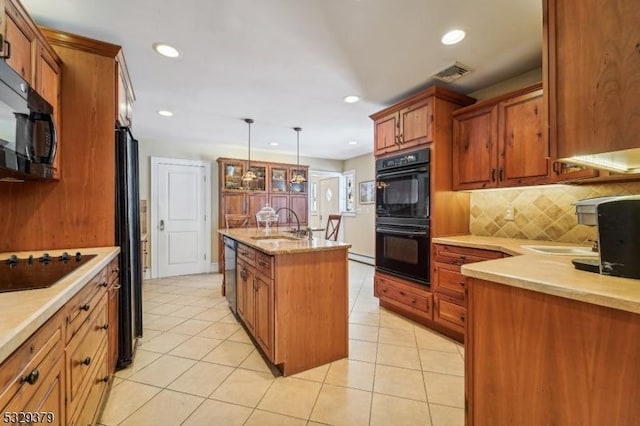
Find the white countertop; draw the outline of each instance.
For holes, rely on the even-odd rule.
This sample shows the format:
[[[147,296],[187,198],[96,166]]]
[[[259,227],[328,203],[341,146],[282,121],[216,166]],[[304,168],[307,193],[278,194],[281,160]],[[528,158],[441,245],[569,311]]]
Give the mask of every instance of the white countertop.
[[[27,252],[5,253],[0,253],[0,261],[4,261],[14,254],[21,258],[25,258],[32,254],[36,257],[48,252],[52,256],[59,256],[64,252],[74,253],[79,251],[84,254],[96,254],[97,256],[81,266],[48,288],[7,292],[0,293],[0,362],[2,362],[80,290],[87,282],[104,268],[120,251],[120,247],[101,247],[97,248],[73,248],[57,250],[35,250]]]
[[[574,269],[571,259],[585,256],[550,255],[537,253],[521,246],[526,245],[542,245],[555,246],[572,245],[554,242],[465,235],[433,238],[434,243],[499,251],[511,255],[511,257],[463,265],[461,269],[463,275],[552,295],[636,313],[640,313],[640,280],[614,277]]]

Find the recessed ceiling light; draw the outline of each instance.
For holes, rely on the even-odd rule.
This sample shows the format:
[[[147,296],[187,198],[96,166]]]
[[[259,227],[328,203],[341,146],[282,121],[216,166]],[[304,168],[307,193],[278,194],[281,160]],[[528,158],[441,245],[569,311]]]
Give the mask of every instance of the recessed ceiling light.
[[[359,101],[359,96],[353,95],[349,95],[344,98],[344,102],[349,103],[354,103]]]
[[[171,117],[173,116],[173,112],[168,110],[158,110],[157,113],[162,116],[165,117]]]
[[[166,57],[172,58],[176,58],[180,56],[180,52],[174,47],[170,45],[163,43],[154,43],[153,46],[154,50],[158,53]]]
[[[357,145],[358,143],[357,141],[353,140],[351,141],[349,141],[348,144],[351,145]]]
[[[465,32],[462,30],[456,29],[448,32],[442,37],[441,42],[446,45],[451,45],[456,44],[463,40],[465,36]]]
[[[272,146],[279,146],[279,142],[275,142],[275,141],[273,142],[269,142],[269,145]]]

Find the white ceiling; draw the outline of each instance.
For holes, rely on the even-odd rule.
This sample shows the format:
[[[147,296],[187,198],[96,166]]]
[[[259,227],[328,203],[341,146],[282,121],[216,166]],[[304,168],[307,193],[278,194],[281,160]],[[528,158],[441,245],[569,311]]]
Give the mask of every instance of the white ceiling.
[[[433,84],[430,76],[457,60],[475,70],[449,87],[466,94],[540,66],[542,14],[540,0],[196,0],[170,1],[146,0],[21,0],[37,23],[123,46],[136,96],[133,130],[137,138],[145,141],[168,140],[176,143],[229,144],[247,146],[247,127],[241,118],[252,117],[252,149],[295,153],[296,137],[291,127],[300,126],[300,156],[345,159],[372,152],[373,128],[369,115],[413,92]],[[463,28],[468,36],[457,46],[443,46],[440,37],[451,28]],[[155,42],[166,42],[178,48],[182,55],[174,60],[159,56],[151,47]],[[363,99],[355,104],[343,103],[343,96],[357,94]],[[162,118],[155,113],[160,109],[170,109],[176,114],[171,118]],[[269,147],[271,141],[280,142],[278,147]],[[358,141],[358,145],[347,145],[350,140]]]

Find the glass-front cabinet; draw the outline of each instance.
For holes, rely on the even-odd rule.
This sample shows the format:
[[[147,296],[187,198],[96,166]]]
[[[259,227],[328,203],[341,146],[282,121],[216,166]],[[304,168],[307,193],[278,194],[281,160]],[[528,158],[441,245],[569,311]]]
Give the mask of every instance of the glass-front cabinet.
[[[297,193],[307,193],[307,185],[308,181],[307,170],[306,168],[301,168],[291,167],[290,170],[290,179],[298,175],[302,176],[304,178],[304,182],[296,183],[290,183],[290,191]]]
[[[253,172],[256,177],[256,180],[247,181],[243,182],[243,188],[253,191],[259,191],[263,192],[267,190],[266,182],[267,180],[267,165],[262,163],[251,162],[251,167],[250,165],[249,170]]]
[[[246,168],[246,162],[239,160],[226,160],[220,162],[220,173],[221,177],[220,181],[222,185],[222,190],[226,191],[229,190],[244,190],[243,185],[242,176],[244,175]]]
[[[289,175],[287,167],[281,167],[272,165],[270,168],[270,192],[281,192],[283,193],[288,191]]]

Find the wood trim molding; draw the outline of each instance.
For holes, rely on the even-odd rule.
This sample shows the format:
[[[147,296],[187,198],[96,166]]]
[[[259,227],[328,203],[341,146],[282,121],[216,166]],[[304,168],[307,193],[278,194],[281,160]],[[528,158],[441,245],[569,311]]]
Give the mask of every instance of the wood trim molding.
[[[45,27],[38,27],[51,45],[65,47],[112,58],[115,58],[121,50],[121,47],[117,45],[89,38],[66,32]]]
[[[394,112],[412,105],[418,101],[429,97],[434,96],[440,99],[455,103],[464,106],[470,105],[474,103],[475,99],[462,94],[457,93],[445,88],[437,86],[433,86],[405,99],[369,116],[372,120],[376,120]]]

